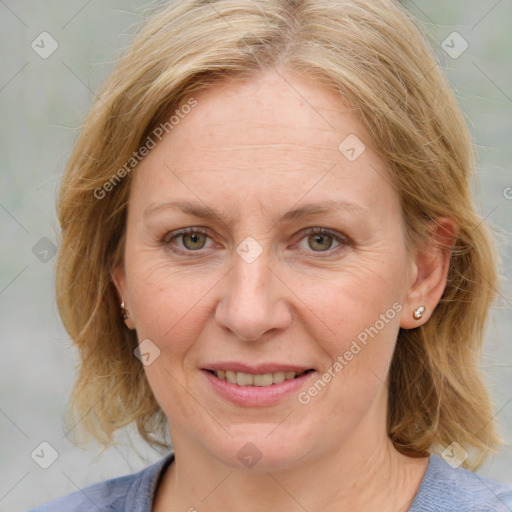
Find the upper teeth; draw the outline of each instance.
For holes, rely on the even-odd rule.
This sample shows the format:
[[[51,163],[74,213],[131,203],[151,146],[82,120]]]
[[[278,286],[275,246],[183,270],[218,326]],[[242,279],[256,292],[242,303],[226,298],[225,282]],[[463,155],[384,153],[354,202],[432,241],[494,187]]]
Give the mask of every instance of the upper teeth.
[[[251,374],[226,370],[218,370],[213,373],[218,377],[231,383],[235,383],[242,386],[267,386],[289,380],[294,379],[296,375],[300,375],[305,372],[297,373],[293,371],[287,372],[282,371],[263,374]]]

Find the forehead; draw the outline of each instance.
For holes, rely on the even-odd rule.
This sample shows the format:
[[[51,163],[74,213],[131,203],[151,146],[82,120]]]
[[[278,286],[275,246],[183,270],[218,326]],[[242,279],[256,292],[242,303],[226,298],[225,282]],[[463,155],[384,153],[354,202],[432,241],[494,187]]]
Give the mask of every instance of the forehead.
[[[278,157],[284,153],[303,157],[308,153],[316,153],[316,149],[333,152],[333,157],[338,156],[338,146],[341,136],[357,129],[364,138],[363,129],[353,112],[344,105],[338,95],[329,89],[295,74],[267,71],[243,81],[229,81],[205,91],[196,97],[198,105],[182,122],[179,130],[175,130],[170,145],[179,148],[185,145],[207,150],[209,158],[213,155],[219,160],[247,155],[250,160],[259,154]]]
[[[283,202],[297,201],[306,194],[310,200],[323,199],[342,200],[351,195],[368,195],[369,189],[375,187],[390,187],[391,183],[384,164],[372,149],[369,136],[353,111],[345,106],[337,94],[324,86],[295,74],[271,71],[257,75],[249,80],[223,83],[194,96],[198,103],[188,114],[180,116],[180,121],[146,157],[137,168],[134,185],[144,198],[159,201],[169,200],[169,190],[173,190],[172,195],[202,198],[211,197],[215,191],[222,191],[226,199],[235,197],[258,200],[259,205],[278,194]],[[381,198],[386,196],[386,191],[381,189]]]

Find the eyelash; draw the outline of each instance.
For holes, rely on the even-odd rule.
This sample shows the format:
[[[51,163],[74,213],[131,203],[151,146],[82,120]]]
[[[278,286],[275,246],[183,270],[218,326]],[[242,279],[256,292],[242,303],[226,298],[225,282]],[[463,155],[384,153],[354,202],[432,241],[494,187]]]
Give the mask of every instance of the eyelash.
[[[199,227],[191,227],[177,230],[166,234],[160,242],[172,251],[178,254],[183,254],[192,255],[196,257],[203,256],[201,255],[202,248],[195,251],[191,250],[172,247],[171,241],[174,239],[187,234],[200,234],[205,235],[210,238],[207,230]],[[344,246],[350,245],[350,240],[346,237],[326,228],[312,227],[303,231],[303,235],[299,242],[309,235],[328,235],[341,245],[325,251],[309,251],[320,255],[319,257],[328,257],[326,256],[320,256],[323,254],[330,256],[342,250]],[[194,253],[199,253],[195,255]]]

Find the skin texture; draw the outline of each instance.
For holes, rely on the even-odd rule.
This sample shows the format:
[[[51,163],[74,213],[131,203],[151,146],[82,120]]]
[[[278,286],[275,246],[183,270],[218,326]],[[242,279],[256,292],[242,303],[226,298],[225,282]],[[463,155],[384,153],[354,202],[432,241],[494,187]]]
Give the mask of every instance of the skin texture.
[[[371,147],[369,137],[356,117],[333,92],[290,72],[267,71],[244,83],[226,83],[197,95],[198,104],[134,170],[128,213],[125,262],[113,272],[113,280],[130,314],[125,324],[137,331],[139,341],[149,338],[161,353],[145,370],[154,394],[168,418],[176,458],[159,487],[153,510],[217,510],[272,511],[407,510],[419,486],[429,459],[413,459],[396,452],[386,434],[387,376],[399,328],[410,329],[427,322],[445,287],[450,252],[426,247],[407,253],[399,200],[385,166]],[[302,365],[316,370],[318,379],[367,327],[371,326],[397,302],[402,308],[307,405],[299,403],[296,392],[270,407],[244,407],[228,402],[214,391],[200,368],[217,361],[238,361],[253,364],[273,362]],[[361,210],[339,207],[332,212],[279,223],[279,219],[287,210],[330,200],[342,200],[361,206]],[[186,200],[218,211],[223,220],[204,219],[163,207],[144,217],[144,212],[164,202]],[[337,147],[350,134],[355,134],[367,148],[352,162]],[[235,251],[247,237],[253,237],[264,252],[250,264]],[[249,469],[236,455],[250,441],[261,454],[261,459]],[[304,231],[308,228],[326,228],[347,239],[342,243],[327,235],[321,240]],[[439,235],[449,242],[456,231],[450,219],[439,219]],[[208,235],[174,237],[172,232],[185,227],[204,227]],[[411,314],[420,304],[426,307],[422,318],[416,321]]]

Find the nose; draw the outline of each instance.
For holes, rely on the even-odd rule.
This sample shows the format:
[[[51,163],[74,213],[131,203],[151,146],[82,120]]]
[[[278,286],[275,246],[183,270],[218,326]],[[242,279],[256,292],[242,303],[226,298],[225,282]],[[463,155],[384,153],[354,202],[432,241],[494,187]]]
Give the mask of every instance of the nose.
[[[273,331],[283,330],[290,325],[292,315],[285,295],[283,295],[287,289],[270,268],[266,257],[262,254],[256,261],[249,263],[239,256],[235,256],[233,269],[228,273],[224,282],[223,295],[217,306],[215,317],[218,325],[235,333],[237,337],[245,341],[257,341],[268,337],[264,336]]]

